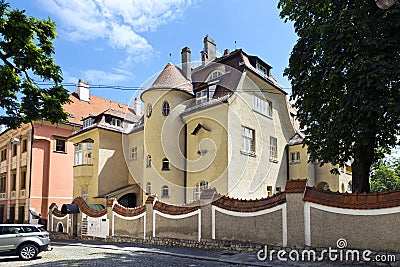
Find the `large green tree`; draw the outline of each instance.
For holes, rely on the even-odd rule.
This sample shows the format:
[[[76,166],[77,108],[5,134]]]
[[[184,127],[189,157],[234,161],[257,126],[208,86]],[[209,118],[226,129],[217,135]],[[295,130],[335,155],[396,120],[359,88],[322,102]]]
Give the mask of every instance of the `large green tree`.
[[[372,169],[370,177],[371,191],[374,192],[380,192],[388,190],[400,190],[400,158],[393,160],[380,160],[372,165]]]
[[[46,119],[53,123],[57,123],[66,119],[67,115],[61,106],[69,101],[68,91],[61,86],[62,79],[60,66],[56,65],[52,56],[54,52],[53,42],[56,37],[55,24],[50,19],[42,20],[26,16],[24,11],[16,9],[11,9],[9,4],[1,0],[0,3],[0,63],[0,108],[0,123],[12,128],[18,128],[22,123],[26,123],[40,119]],[[55,84],[49,88],[41,88],[36,84],[34,78]]]
[[[290,55],[289,66],[285,72],[291,82],[299,119],[306,132],[307,137],[305,141],[312,159],[340,165],[353,158],[352,171],[352,189],[354,193],[370,192],[369,177],[371,164],[383,156],[382,150],[395,146],[400,129],[400,8],[394,7],[388,10],[382,10],[377,7],[374,0],[280,0],[278,6],[281,10],[280,16],[286,20],[294,22],[295,31],[299,37]]]

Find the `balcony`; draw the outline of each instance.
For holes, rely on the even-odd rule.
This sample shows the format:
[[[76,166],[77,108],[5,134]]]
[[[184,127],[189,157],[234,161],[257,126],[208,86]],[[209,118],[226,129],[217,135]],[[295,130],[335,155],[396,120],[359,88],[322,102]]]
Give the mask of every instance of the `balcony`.
[[[92,177],[93,173],[93,165],[78,165],[73,167],[73,173],[74,177]]]

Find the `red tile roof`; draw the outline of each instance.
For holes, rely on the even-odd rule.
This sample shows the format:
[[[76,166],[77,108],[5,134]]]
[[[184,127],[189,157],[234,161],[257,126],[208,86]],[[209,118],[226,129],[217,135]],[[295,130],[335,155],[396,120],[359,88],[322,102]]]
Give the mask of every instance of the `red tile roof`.
[[[111,108],[114,110],[119,111],[126,113],[127,112],[130,114],[134,114],[133,108],[121,103],[113,101],[103,98],[92,95],[90,95],[89,102],[80,101],[77,91],[76,91],[71,94],[69,98],[73,103],[65,104],[64,107],[65,111],[70,114],[68,121],[72,123],[82,125],[81,119],[87,117],[91,114],[96,115],[105,111]]]
[[[280,193],[270,197],[253,200],[244,200],[232,198],[225,196],[223,196],[213,201],[212,204],[213,205],[227,210],[239,212],[255,212],[271,208],[278,205],[282,204],[286,202],[286,193]]]
[[[306,179],[299,179],[297,180],[289,180],[286,182],[285,191],[287,193],[304,193],[306,187],[307,181]]]

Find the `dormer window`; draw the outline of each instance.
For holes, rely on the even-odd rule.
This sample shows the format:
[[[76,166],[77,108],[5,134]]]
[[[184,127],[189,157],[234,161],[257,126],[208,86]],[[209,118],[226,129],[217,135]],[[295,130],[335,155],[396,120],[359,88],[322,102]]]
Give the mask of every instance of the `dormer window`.
[[[268,77],[269,75],[269,70],[265,67],[261,65],[260,65],[258,61],[256,61],[256,69],[259,74],[264,77]]]
[[[206,80],[209,81],[219,77],[222,76],[222,72],[218,70],[216,70],[211,73],[210,74]]]
[[[152,113],[152,105],[150,104],[147,105],[147,109],[146,113],[147,117],[150,117]]]
[[[207,88],[205,89],[204,89],[200,91],[196,92],[196,104],[200,104],[203,103],[208,102],[208,88]]]
[[[83,129],[84,129],[92,125],[93,124],[93,120],[92,118],[88,118],[84,120],[83,123]]]
[[[122,127],[122,123],[121,119],[116,118],[112,118],[110,122],[110,124],[115,126]]]

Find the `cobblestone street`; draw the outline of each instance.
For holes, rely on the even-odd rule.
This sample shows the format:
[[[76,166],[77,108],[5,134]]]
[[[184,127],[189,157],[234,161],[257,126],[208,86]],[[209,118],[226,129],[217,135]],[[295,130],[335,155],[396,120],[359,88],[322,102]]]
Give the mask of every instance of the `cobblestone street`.
[[[238,265],[219,262],[201,260],[197,260],[189,258],[178,257],[148,253],[113,249],[82,246],[54,245],[52,251],[48,252],[42,252],[37,259],[30,261],[23,261],[16,257],[0,257],[0,266],[141,266],[145,267],[156,266],[238,266]]]

